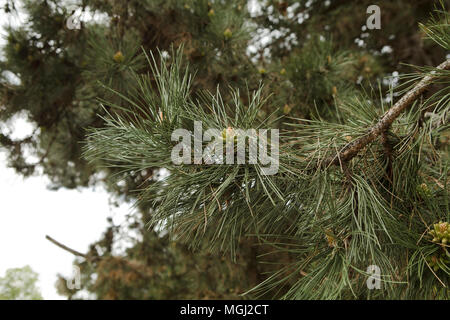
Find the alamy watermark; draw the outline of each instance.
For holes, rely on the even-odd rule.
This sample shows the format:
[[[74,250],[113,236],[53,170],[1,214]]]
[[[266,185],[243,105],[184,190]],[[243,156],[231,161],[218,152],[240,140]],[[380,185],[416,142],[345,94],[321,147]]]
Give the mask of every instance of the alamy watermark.
[[[69,290],[77,290],[81,289],[81,274],[80,269],[78,266],[74,265],[73,267],[73,271],[72,278],[68,278],[66,281],[66,285]]]
[[[367,288],[370,290],[377,289],[381,289],[381,270],[379,266],[375,265],[369,265],[367,269],[367,273],[370,274],[370,275],[366,282]]]
[[[377,29],[381,29],[381,10],[379,6],[377,5],[371,5],[367,7],[366,13],[371,15],[367,18],[366,23],[366,27],[370,30]]]
[[[216,165],[225,164],[229,165],[238,164],[248,164],[259,165],[263,175],[273,175],[277,173],[279,168],[279,129],[239,129],[230,127],[225,129],[210,128],[203,132],[202,121],[194,121],[194,132],[181,128],[174,130],[171,136],[172,141],[178,142],[173,148],[171,154],[171,159],[174,164],[195,164]]]

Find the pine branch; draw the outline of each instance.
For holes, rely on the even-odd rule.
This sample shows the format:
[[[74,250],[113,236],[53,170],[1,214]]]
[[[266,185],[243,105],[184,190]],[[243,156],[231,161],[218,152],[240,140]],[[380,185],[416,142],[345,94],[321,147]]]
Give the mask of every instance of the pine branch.
[[[424,92],[432,83],[432,81],[436,76],[435,72],[430,73],[432,74],[426,76],[415,86],[410,90],[392,107],[387,111],[375,125],[371,127],[365,135],[348,144],[337,154],[324,160],[322,163],[322,167],[327,167],[330,165],[339,165],[341,162],[350,160],[357,155],[360,150],[373,141],[381,134],[387,130],[396,118]],[[450,59],[449,59],[439,65],[436,69],[441,70],[446,70],[450,69]]]

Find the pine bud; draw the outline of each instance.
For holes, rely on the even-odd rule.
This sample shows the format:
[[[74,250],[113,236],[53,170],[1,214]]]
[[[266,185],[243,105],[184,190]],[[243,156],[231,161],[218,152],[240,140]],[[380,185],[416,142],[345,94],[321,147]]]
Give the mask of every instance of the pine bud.
[[[280,70],[280,74],[283,75],[287,74],[286,73],[286,69],[284,68],[283,68]]]
[[[433,230],[429,231],[429,233],[428,233],[432,238],[432,242],[439,244],[447,245],[449,243],[450,239],[450,223],[440,221],[440,222],[433,225]]]
[[[436,272],[440,269],[442,268],[444,271],[445,266],[447,266],[450,264],[450,260],[449,257],[447,257],[446,253],[442,253],[440,254],[436,254],[432,256],[428,256],[426,259],[430,267],[431,268]]]
[[[285,114],[289,114],[292,108],[287,104],[285,104],[283,108],[284,115]]]
[[[210,9],[208,13],[208,15],[210,18],[215,15],[215,13],[213,9]]]
[[[224,32],[223,34],[226,40],[230,39],[232,36],[232,32],[228,27]]]
[[[338,87],[334,86],[332,88],[332,95],[335,96],[337,95],[337,88]]]
[[[114,61],[118,63],[120,63],[124,61],[124,56],[121,51],[118,51],[114,54],[113,59]]]
[[[336,238],[332,235],[332,231],[329,229],[325,231],[325,237],[330,248],[331,247],[335,247],[337,246],[337,242]]]

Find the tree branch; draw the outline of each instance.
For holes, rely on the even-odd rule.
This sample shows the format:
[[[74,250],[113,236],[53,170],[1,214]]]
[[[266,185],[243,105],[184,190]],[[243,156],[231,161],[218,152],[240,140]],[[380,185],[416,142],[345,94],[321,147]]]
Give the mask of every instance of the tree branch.
[[[85,258],[86,260],[90,260],[90,258],[85,254],[79,252],[66,246],[63,244],[57,241],[51,237],[47,235],[46,234],[46,239],[48,240],[57,246],[63,249],[64,250],[69,252],[76,256],[79,256]]]
[[[322,167],[327,167],[330,165],[339,165],[341,161],[349,161],[362,149],[367,145],[375,140],[380,134],[388,129],[393,122],[404,110],[407,107],[411,104],[432,84],[432,80],[436,77],[435,72],[430,73],[432,74],[426,76],[415,86],[409,91],[386,112],[375,125],[371,127],[365,135],[346,145],[339,153],[334,156],[329,157],[322,162]],[[438,70],[446,70],[450,69],[450,58],[437,67]]]

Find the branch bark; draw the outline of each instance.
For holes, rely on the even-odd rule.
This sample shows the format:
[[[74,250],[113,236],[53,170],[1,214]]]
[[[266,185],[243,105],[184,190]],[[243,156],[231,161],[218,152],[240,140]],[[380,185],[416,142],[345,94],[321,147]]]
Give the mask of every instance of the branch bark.
[[[372,142],[382,133],[386,131],[397,117],[410,105],[432,84],[432,80],[436,77],[435,72],[430,73],[432,74],[426,76],[410,90],[385,113],[376,124],[369,129],[365,135],[346,145],[339,153],[334,156],[329,157],[322,162],[322,167],[327,167],[330,165],[338,165],[342,162],[351,160],[362,149],[367,145]],[[437,67],[438,70],[450,70],[450,58]]]

